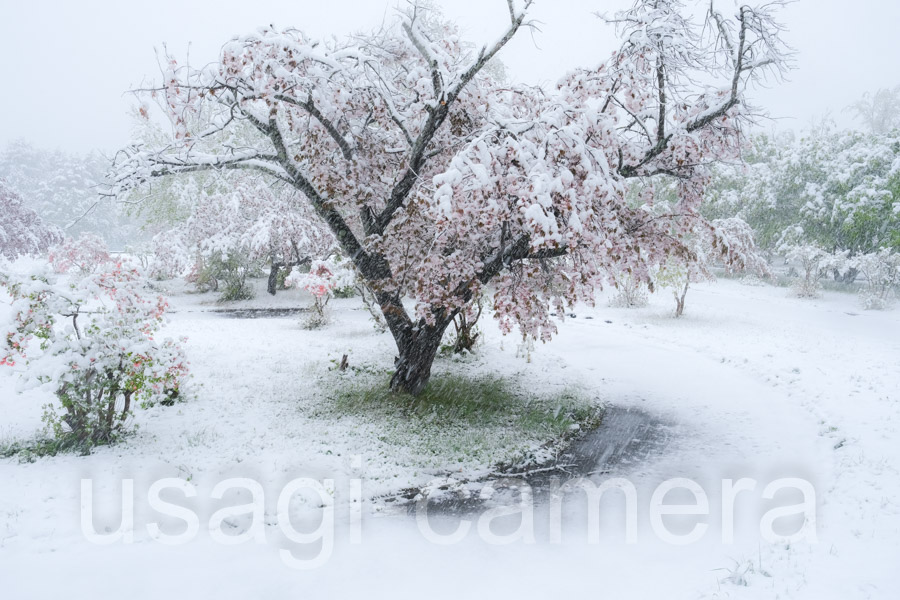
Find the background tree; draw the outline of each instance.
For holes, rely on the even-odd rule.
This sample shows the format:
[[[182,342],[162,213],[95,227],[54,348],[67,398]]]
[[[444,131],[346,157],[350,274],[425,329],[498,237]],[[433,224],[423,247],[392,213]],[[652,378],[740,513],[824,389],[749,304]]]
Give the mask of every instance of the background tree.
[[[460,42],[457,30],[414,4],[394,27],[343,41],[315,42],[296,30],[263,29],[225,44],[219,62],[197,71],[170,58],[162,86],[145,94],[156,99],[172,121],[172,136],[163,147],[133,146],[119,153],[116,185],[119,192],[161,176],[212,169],[255,169],[298,190],[328,227],[376,297],[398,349],[391,388],[416,394],[424,388],[445,329],[487,283],[494,282],[494,310],[505,331],[517,324],[524,335],[547,340],[555,329],[549,309],[593,298],[596,288],[623,271],[649,281],[650,266],[681,247],[671,228],[695,226],[710,163],[739,156],[741,125],[748,115],[743,97],[747,84],[784,66],[785,51],[769,8],[742,7],[732,20],[711,9],[704,24],[690,20],[677,0],[642,1],[614,18],[625,45],[599,68],[573,72],[550,94],[539,89],[499,84],[484,68],[526,23],[526,8],[508,0],[509,22],[497,41],[472,53]],[[681,201],[676,212],[661,218],[631,207],[624,200],[630,180],[664,174],[678,179]],[[230,133],[239,125],[255,128],[254,143],[235,143]],[[721,80],[716,88],[694,82]],[[412,312],[402,299],[415,299]]]
[[[734,217],[712,221],[711,227],[702,227],[688,233],[684,241],[686,252],[671,255],[666,263],[662,264],[654,278],[657,285],[670,288],[676,303],[675,317],[681,317],[684,312],[687,293],[691,283],[716,280],[713,270],[714,263],[724,255],[732,257],[724,261],[728,273],[748,272],[761,276],[769,276],[770,272],[764,256],[759,252],[754,239],[754,233],[748,224],[739,218]]]
[[[109,246],[119,250],[142,243],[149,237],[142,232],[140,222],[128,216],[123,207],[101,194],[101,185],[109,168],[109,160],[98,153],[74,154],[37,148],[21,139],[10,143],[0,151],[0,178],[4,178],[19,194],[24,205],[37,213],[45,221],[62,229],[66,235],[76,238],[83,233],[94,233],[101,236]]]
[[[293,187],[252,172],[242,171],[203,178],[181,176],[178,182],[168,182],[165,194],[156,193],[142,210],[154,210],[160,202],[166,202],[167,220],[173,213],[185,215],[155,238],[154,245],[157,273],[163,276],[183,275],[187,268],[202,269],[204,265],[224,263],[242,271],[254,271],[266,264],[270,264],[269,292],[274,294],[279,270],[283,269],[289,272],[291,267],[325,257],[335,249],[334,237],[314,214],[308,204]],[[231,295],[240,297],[239,288]]]
[[[44,253],[53,245],[62,241],[63,236],[59,228],[47,223],[34,211],[25,206],[20,196],[4,180],[0,178],[0,256],[13,260],[23,255]]]
[[[892,89],[882,88],[873,94],[866,92],[860,100],[848,107],[872,134],[885,134],[900,127],[900,84]]]
[[[900,137],[897,132],[882,135],[838,130],[826,122],[802,134],[799,139],[789,136],[756,138],[748,156],[749,167],[725,165],[716,169],[704,211],[705,216],[713,218],[736,216],[746,220],[755,231],[762,247],[772,253],[786,244],[813,244],[830,253],[847,252],[849,256],[872,253],[883,247],[900,249]],[[848,271],[851,279],[856,271]]]

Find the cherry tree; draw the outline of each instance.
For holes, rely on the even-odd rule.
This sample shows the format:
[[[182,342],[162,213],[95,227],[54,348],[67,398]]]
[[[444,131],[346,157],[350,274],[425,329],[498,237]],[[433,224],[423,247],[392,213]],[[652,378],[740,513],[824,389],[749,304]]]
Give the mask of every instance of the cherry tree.
[[[238,254],[249,264],[270,263],[269,293],[274,294],[278,270],[327,256],[335,247],[334,237],[314,214],[308,204],[294,188],[279,181],[273,181],[260,174],[241,172],[204,182],[189,177],[168,187],[168,194],[178,196],[173,202],[187,207],[187,216],[174,227],[158,234],[154,241],[157,272],[176,276],[193,266],[199,257],[207,259]]]
[[[509,20],[495,42],[474,51],[460,40],[458,30],[415,4],[391,28],[341,41],[314,41],[298,30],[265,28],[224,44],[219,61],[199,70],[169,58],[161,86],[143,93],[158,102],[172,123],[172,135],[163,146],[134,145],[119,152],[115,185],[117,194],[162,176],[206,170],[255,169],[298,190],[331,232],[375,296],[398,348],[391,389],[418,394],[425,385],[446,327],[490,282],[496,316],[505,332],[517,325],[524,336],[546,340],[557,330],[549,312],[580,300],[592,302],[597,288],[624,272],[649,281],[651,267],[682,247],[671,229],[693,227],[711,163],[740,155],[742,124],[750,115],[743,98],[749,83],[784,66],[785,50],[770,8],[741,7],[733,18],[711,10],[703,23],[691,20],[679,0],[643,0],[612,18],[624,42],[622,48],[599,67],[572,72],[551,91],[501,83],[485,68],[516,34],[530,25],[526,17],[529,4],[507,0]],[[630,182],[658,175],[676,178],[681,199],[676,211],[661,218],[625,201]],[[246,125],[256,130],[253,140],[236,142],[231,132]]]
[[[62,240],[62,232],[56,227],[44,222],[38,214],[24,205],[20,197],[4,180],[0,179],[0,255],[12,261],[22,255],[43,253],[51,246]]]

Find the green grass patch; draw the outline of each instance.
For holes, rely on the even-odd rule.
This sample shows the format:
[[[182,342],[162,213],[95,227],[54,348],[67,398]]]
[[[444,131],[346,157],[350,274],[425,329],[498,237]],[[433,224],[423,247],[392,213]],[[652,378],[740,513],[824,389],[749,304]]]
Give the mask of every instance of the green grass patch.
[[[350,384],[332,391],[321,409],[325,418],[353,418],[371,430],[378,442],[387,449],[393,448],[419,462],[421,466],[439,468],[452,464],[486,467],[501,463],[521,462],[524,457],[533,456],[543,447],[564,441],[579,429],[593,426],[599,422],[600,408],[573,390],[544,396],[525,391],[507,380],[491,376],[469,378],[456,375],[436,375],[420,396],[393,393],[383,379],[374,385],[370,379],[363,383]]]
[[[62,453],[74,453],[86,454],[67,439],[55,439],[51,437],[36,437],[28,440],[17,440],[0,442],[0,458],[18,457],[21,462],[30,463],[35,462],[38,457],[55,456]]]

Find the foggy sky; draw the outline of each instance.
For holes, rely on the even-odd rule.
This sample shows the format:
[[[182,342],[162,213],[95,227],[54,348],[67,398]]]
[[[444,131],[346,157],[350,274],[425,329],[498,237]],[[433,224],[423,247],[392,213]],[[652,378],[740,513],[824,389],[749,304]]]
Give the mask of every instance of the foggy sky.
[[[82,152],[96,148],[109,152],[127,143],[130,129],[129,109],[135,102],[126,90],[160,80],[154,49],[164,45],[181,60],[190,52],[191,64],[198,65],[215,59],[222,44],[231,36],[249,32],[261,25],[294,26],[317,38],[373,29],[396,14],[397,0],[158,0],[138,3],[131,0],[0,0],[0,69],[3,91],[0,95],[0,146],[21,137],[37,146]],[[796,67],[788,82],[753,91],[750,99],[777,119],[766,126],[799,129],[829,112],[841,125],[853,125],[845,108],[865,92],[900,84],[900,43],[895,36],[900,22],[900,3],[896,0],[801,0],[782,11],[782,21],[789,27],[785,39],[797,50]],[[522,31],[500,54],[512,80],[533,84],[552,84],[569,69],[600,63],[617,45],[613,30],[593,15],[596,11],[610,12],[631,4],[630,0],[537,0],[529,15],[539,22],[540,32]],[[438,0],[446,16],[461,24],[465,37],[479,45],[497,38],[509,20],[504,0]],[[715,0],[720,9],[729,9],[734,0]]]

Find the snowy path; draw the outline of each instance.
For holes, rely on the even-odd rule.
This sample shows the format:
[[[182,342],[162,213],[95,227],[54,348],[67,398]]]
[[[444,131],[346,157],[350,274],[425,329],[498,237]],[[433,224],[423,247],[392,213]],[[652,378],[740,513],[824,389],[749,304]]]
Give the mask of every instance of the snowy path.
[[[809,548],[769,548],[762,560],[767,569],[789,579],[780,590],[801,597],[887,598],[894,585],[892,568],[900,558],[900,385],[900,315],[896,312],[861,312],[851,296],[830,293],[822,300],[802,302],[787,296],[783,290],[723,282],[693,290],[688,298],[688,314],[681,320],[670,319],[668,307],[647,308],[637,318],[619,311],[600,310],[613,325],[595,318],[565,332],[552,350],[575,368],[616,373],[606,383],[610,396],[645,391],[647,404],[671,413],[696,433],[677,456],[688,472],[714,472],[717,467],[735,477],[780,473],[806,477],[815,484],[819,502],[819,543]],[[592,366],[589,356],[615,357],[612,363]],[[691,456],[702,462],[688,466]],[[673,465],[666,465],[665,472],[671,476]],[[772,568],[782,562],[787,569]]]

